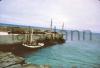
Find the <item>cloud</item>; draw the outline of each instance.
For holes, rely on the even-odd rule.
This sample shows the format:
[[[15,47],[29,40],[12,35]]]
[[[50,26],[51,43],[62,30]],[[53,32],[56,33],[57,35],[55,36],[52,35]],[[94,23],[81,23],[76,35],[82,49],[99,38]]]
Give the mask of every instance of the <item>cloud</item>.
[[[1,20],[5,22],[6,21],[11,22],[15,22],[16,24],[20,24],[31,25],[36,26],[49,27],[51,18],[53,19],[53,25],[56,26],[58,27],[56,28],[61,28],[62,24],[63,21],[65,24],[65,29],[72,29],[85,30],[83,29],[89,30],[87,29],[92,30],[98,32],[100,32],[99,28],[98,30],[100,23],[99,24],[100,18],[100,13],[99,15],[100,9],[100,3],[98,1],[94,0],[42,0],[44,1],[38,0],[8,0],[10,1],[6,0],[3,0],[0,4],[0,19],[1,17],[0,22]]]

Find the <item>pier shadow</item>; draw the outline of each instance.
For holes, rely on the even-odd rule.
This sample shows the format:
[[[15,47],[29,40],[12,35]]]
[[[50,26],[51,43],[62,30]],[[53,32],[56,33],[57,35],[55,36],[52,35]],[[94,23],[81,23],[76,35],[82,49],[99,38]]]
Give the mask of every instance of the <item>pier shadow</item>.
[[[65,42],[62,41],[61,43],[61,40],[56,42],[48,40],[48,41],[43,42],[46,44],[42,47],[38,48],[29,48],[22,45],[22,43],[18,43],[10,44],[0,44],[0,51],[7,52],[12,52],[14,54],[18,56],[22,56],[22,57],[29,54],[36,52],[40,49],[49,47],[53,46],[57,44],[63,44]]]
[[[23,56],[37,51],[42,48],[37,48],[33,49],[25,47],[18,43],[14,44],[0,44],[0,51],[7,52],[11,52],[16,55],[19,56]]]

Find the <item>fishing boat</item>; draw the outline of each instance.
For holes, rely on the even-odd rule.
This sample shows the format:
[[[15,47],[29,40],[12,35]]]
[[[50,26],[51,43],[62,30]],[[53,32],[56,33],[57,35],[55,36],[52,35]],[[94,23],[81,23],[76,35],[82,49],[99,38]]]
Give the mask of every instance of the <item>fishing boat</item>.
[[[42,42],[36,42],[33,38],[33,30],[32,28],[30,32],[29,30],[29,34],[26,34],[24,40],[26,40],[22,42],[22,45],[29,48],[39,48],[44,46],[44,43]]]

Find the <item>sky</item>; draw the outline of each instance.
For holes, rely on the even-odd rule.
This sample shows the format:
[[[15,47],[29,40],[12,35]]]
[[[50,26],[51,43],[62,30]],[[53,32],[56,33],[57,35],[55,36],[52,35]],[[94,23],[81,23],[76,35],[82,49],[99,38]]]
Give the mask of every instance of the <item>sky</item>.
[[[62,27],[63,22],[64,24],[64,29],[69,30],[81,30],[79,31],[86,30],[90,30],[94,32],[100,32],[100,1],[98,0],[1,0],[0,3],[0,23],[6,23],[15,24],[24,25],[33,26],[44,27],[48,27],[49,29],[51,20],[52,18],[53,23],[53,27],[57,26],[56,27],[56,28],[61,29]]]

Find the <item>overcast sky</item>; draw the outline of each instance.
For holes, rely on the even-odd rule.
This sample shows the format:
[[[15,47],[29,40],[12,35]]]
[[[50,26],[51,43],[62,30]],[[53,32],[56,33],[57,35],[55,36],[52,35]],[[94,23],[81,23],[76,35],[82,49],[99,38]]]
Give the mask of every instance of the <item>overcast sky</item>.
[[[50,21],[52,17],[53,22],[53,26],[56,26],[57,28],[61,28],[63,21],[65,25],[64,29],[68,29],[81,30],[90,30],[94,32],[100,32],[100,1],[98,0],[1,0],[0,3],[0,22],[3,23],[11,23],[25,25],[37,26],[44,27],[50,27]]]

